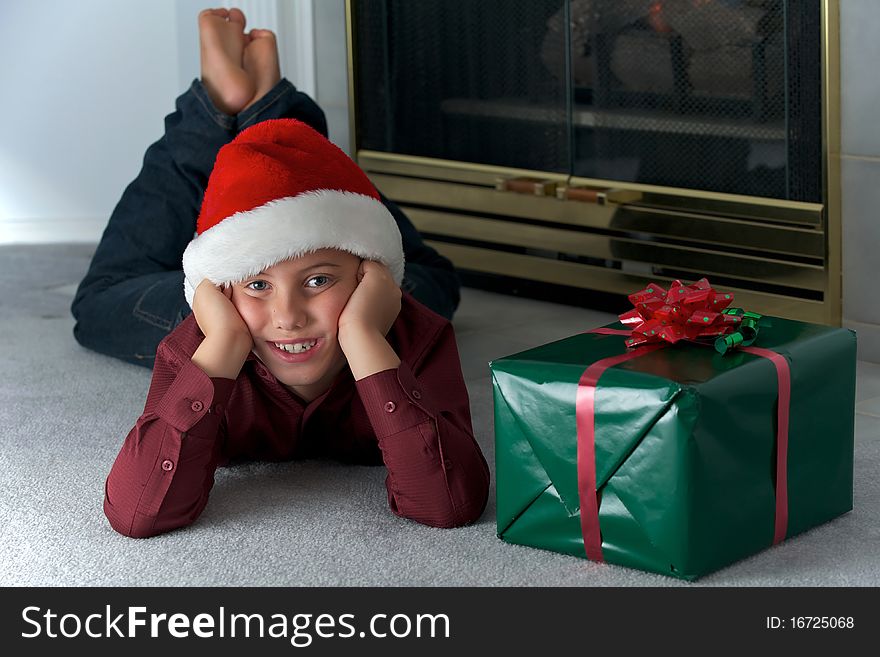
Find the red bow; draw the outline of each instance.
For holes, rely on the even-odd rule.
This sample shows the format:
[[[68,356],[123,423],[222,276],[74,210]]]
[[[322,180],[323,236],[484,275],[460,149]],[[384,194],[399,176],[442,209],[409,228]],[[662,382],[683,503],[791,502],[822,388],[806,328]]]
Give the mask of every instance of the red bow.
[[[652,342],[666,341],[673,344],[682,339],[694,340],[699,338],[720,336],[735,331],[742,319],[738,316],[721,312],[733,302],[733,294],[715,291],[705,277],[691,285],[685,285],[679,280],[674,281],[668,292],[655,283],[628,297],[634,309],[618,316],[622,323],[633,327],[631,335],[626,341],[627,346],[633,347]]]

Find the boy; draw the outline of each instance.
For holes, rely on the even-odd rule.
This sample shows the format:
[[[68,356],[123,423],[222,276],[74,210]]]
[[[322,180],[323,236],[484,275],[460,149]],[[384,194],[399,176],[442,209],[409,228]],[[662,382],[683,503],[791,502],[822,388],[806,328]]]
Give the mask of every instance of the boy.
[[[475,521],[486,507],[489,469],[472,434],[468,399],[451,324],[399,289],[405,262],[396,222],[363,172],[341,151],[303,122],[280,118],[248,128],[220,150],[204,195],[195,235],[183,255],[185,297],[194,311],[160,343],[144,412],[127,437],[107,479],[104,510],[113,528],[130,537],[148,537],[193,523],[206,505],[216,467],[233,459],[277,460],[316,457],[387,465],[388,503],[395,514],[432,526],[454,527]]]
[[[199,13],[201,76],[177,101],[176,111],[165,119],[165,135],[147,150],[141,172],[125,191],[113,213],[87,273],[76,294],[71,310],[77,320],[73,335],[82,346],[132,363],[152,367],[158,342],[191,311],[182,294],[181,255],[191,239],[207,179],[219,148],[249,126],[275,118],[295,118],[305,122],[326,136],[326,125],[321,108],[281,77],[274,34],[267,30],[245,30],[245,15],[238,9],[210,9]],[[459,299],[458,281],[451,263],[425,244],[411,223],[393,203],[383,199],[402,234],[407,263],[403,286],[414,297],[443,316],[451,318]]]

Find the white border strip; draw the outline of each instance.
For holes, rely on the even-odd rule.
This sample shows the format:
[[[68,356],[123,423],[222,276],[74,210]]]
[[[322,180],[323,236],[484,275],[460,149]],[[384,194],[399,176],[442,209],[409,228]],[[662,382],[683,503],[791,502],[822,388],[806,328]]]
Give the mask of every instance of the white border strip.
[[[74,242],[79,243],[98,243],[107,224],[107,217],[88,217],[86,218],[60,218],[6,219],[0,220],[0,245],[13,244],[31,244],[64,243]]]

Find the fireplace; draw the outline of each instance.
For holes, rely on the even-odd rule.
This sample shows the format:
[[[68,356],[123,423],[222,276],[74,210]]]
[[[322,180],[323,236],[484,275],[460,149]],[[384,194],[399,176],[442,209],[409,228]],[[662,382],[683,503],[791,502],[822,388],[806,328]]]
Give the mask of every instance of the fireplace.
[[[455,262],[469,280],[508,282],[511,289],[539,285],[579,298],[577,290],[624,295],[652,281],[693,280],[705,274],[717,287],[735,292],[738,304],[759,312],[831,324],[840,324],[839,106],[836,0],[352,0],[348,4],[352,132],[355,158],[384,193],[400,204],[432,245]]]

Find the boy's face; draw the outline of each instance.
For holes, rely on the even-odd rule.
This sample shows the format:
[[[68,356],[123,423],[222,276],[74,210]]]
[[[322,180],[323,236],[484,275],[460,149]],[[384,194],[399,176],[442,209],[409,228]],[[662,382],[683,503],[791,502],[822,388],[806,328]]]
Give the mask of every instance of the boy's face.
[[[279,263],[233,286],[232,302],[247,325],[254,342],[254,352],[278,380],[305,401],[311,401],[327,390],[347,362],[337,340],[338,318],[358,284],[357,274],[361,260],[352,254],[334,249],[323,249],[313,253]]]

